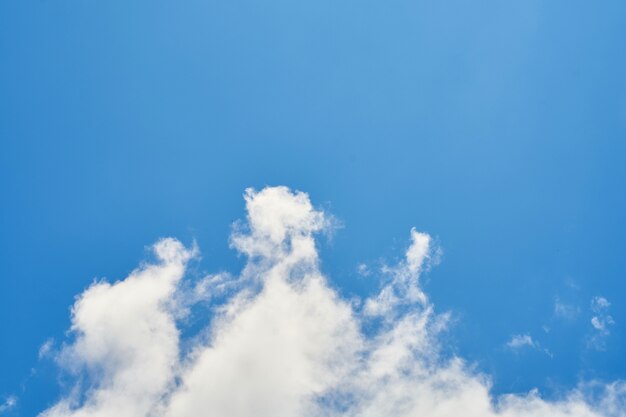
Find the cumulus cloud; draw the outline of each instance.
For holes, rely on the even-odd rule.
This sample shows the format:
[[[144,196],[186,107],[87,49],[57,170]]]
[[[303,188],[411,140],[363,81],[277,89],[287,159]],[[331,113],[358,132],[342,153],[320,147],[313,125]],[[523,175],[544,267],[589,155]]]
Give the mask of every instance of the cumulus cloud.
[[[230,245],[249,259],[240,275],[214,274],[192,285],[184,285],[186,265],[197,253],[173,239],[162,239],[153,246],[157,261],[140,267],[123,280],[114,283],[96,282],[78,297],[72,311],[72,338],[57,355],[60,365],[75,376],[75,386],[51,408],[42,412],[41,417],[302,417],[325,416],[334,417],[501,416],[512,417],[567,416],[571,417],[622,416],[626,385],[620,381],[592,390],[600,394],[590,398],[584,385],[576,388],[558,401],[545,401],[536,390],[524,395],[491,396],[488,376],[478,374],[459,357],[444,357],[439,346],[439,334],[447,329],[448,315],[437,313],[420,286],[420,275],[431,264],[437,253],[428,234],[411,230],[409,244],[402,262],[385,269],[380,291],[356,306],[341,298],[320,271],[314,236],[330,227],[327,214],[313,207],[307,194],[275,186],[258,191],[246,190],[247,223],[235,226]],[[222,301],[215,301],[203,336],[192,339],[192,348],[183,350],[179,319],[189,312],[188,306],[199,301],[213,300],[211,292],[218,292]]]

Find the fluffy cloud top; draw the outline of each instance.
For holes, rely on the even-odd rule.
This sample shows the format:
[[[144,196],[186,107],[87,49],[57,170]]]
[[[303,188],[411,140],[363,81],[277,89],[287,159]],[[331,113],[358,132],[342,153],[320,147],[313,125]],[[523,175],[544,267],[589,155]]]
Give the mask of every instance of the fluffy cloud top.
[[[430,235],[411,230],[411,242],[402,262],[385,270],[386,276],[379,293],[369,297],[359,309],[340,297],[330,286],[320,271],[314,235],[328,227],[327,215],[313,207],[307,194],[280,187],[246,191],[247,224],[235,228],[230,244],[249,259],[240,276],[216,275],[197,284],[191,294],[182,283],[187,265],[197,252],[172,239],[163,239],[154,245],[157,262],[141,266],[122,281],[95,283],[79,296],[72,310],[72,339],[56,356],[60,364],[75,376],[75,385],[57,404],[41,413],[42,417],[293,417],[331,416],[342,417],[504,416],[509,417],[568,416],[572,417],[625,416],[626,384],[619,382],[592,388],[600,396],[588,397],[586,386],[577,387],[559,401],[544,401],[536,391],[523,395],[489,396],[489,378],[471,371],[460,357],[442,358],[437,335],[447,327],[447,315],[437,313],[420,287],[419,276],[432,258],[433,250]],[[221,292],[225,286],[232,289],[224,302],[215,303],[203,337],[182,340],[178,320],[198,298],[210,299],[211,292]],[[193,345],[191,349],[179,349],[183,342]]]

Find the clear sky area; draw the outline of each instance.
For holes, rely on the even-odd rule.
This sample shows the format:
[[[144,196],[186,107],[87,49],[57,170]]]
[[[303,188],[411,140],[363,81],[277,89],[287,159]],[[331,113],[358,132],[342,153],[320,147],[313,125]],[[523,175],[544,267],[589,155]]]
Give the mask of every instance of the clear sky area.
[[[0,416],[89,417],[247,417],[248,404],[260,417],[347,416],[379,417],[448,416],[443,410],[478,410],[475,415],[529,416],[622,416],[626,403],[626,14],[625,1],[328,1],[7,0],[0,2]],[[576,414],[563,414],[563,401],[578,401]],[[392,393],[416,400],[402,409]],[[467,397],[486,400],[486,404],[464,404]],[[440,409],[439,397],[455,403]]]

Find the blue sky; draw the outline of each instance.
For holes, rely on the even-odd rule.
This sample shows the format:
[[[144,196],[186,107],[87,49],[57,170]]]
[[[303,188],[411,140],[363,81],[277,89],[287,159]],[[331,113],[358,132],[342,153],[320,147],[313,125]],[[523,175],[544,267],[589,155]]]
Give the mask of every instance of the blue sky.
[[[439,313],[450,312],[452,321],[442,336],[447,354],[458,355],[492,378],[494,395],[538,388],[549,398],[589,380],[615,381],[626,378],[625,348],[626,184],[626,3],[619,1],[499,2],[337,1],[294,2],[116,1],[7,1],[0,3],[0,229],[0,399],[18,399],[2,415],[33,416],[57,402],[70,384],[51,356],[37,357],[42,344],[52,339],[56,350],[67,343],[71,304],[95,279],[122,280],[147,256],[147,248],[162,237],[173,236],[189,247],[195,239],[203,255],[193,266],[196,275],[221,271],[239,274],[247,259],[228,246],[233,222],[246,217],[244,189],[280,185],[307,192],[314,206],[335,217],[342,227],[318,241],[322,272],[342,298],[367,297],[380,288],[376,270],[401,261],[413,227],[428,233],[442,250],[441,261],[420,277],[420,284]],[[358,273],[362,263],[371,274]]]

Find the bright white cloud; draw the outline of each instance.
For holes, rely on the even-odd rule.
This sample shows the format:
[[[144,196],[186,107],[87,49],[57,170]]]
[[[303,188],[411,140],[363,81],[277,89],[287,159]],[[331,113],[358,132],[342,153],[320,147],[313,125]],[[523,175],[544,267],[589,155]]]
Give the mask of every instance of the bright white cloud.
[[[427,303],[427,297],[420,288],[419,283],[420,272],[427,264],[432,252],[430,235],[411,229],[411,243],[405,253],[405,259],[395,267],[387,267],[382,270],[389,275],[389,281],[376,296],[366,299],[364,314],[371,316],[388,316],[389,319],[393,317],[399,306],[408,304],[414,307],[424,307]]]
[[[409,271],[417,276],[421,270],[425,262],[430,256],[431,237],[428,234],[417,232],[414,227],[411,231],[411,235],[412,243],[406,253],[406,260]]]
[[[59,356],[59,362],[69,370],[85,377],[77,379],[87,386],[77,385],[72,393],[53,407],[43,413],[45,417],[73,416],[78,417],[133,417],[149,415],[162,396],[171,386],[178,367],[178,353],[179,335],[174,318],[176,306],[172,304],[177,285],[184,275],[186,262],[192,257],[193,252],[184,248],[181,243],[173,239],[162,239],[153,248],[159,262],[153,265],[146,265],[134,271],[124,280],[113,283],[95,282],[78,298],[72,310],[72,330],[76,339],[64,348]]]
[[[162,239],[154,247],[158,262],[140,267],[124,280],[114,283],[96,282],[79,297],[72,311],[73,340],[62,349],[58,361],[76,376],[76,387],[53,407],[43,412],[41,417],[199,417],[384,417],[450,416],[479,417],[559,417],[624,416],[625,383],[618,382],[592,390],[603,394],[590,400],[583,385],[574,389],[560,401],[544,401],[535,390],[527,395],[490,396],[488,377],[473,372],[460,357],[444,358],[440,352],[438,335],[447,328],[448,315],[437,313],[420,287],[419,276],[434,258],[430,235],[411,230],[411,241],[403,261],[382,271],[386,275],[379,293],[366,299],[361,309],[338,296],[321,273],[314,235],[330,227],[326,214],[312,207],[308,195],[281,187],[246,191],[247,224],[236,227],[230,240],[233,247],[249,258],[241,276],[212,275],[193,285],[181,285],[186,265],[195,253],[173,239]],[[212,293],[229,294],[223,302],[215,304],[212,317],[202,337],[182,341],[177,321],[192,302],[211,300]],[[522,335],[519,344],[535,343]],[[192,349],[180,349],[181,343],[192,343]],[[371,330],[366,334],[361,329],[366,323]]]

